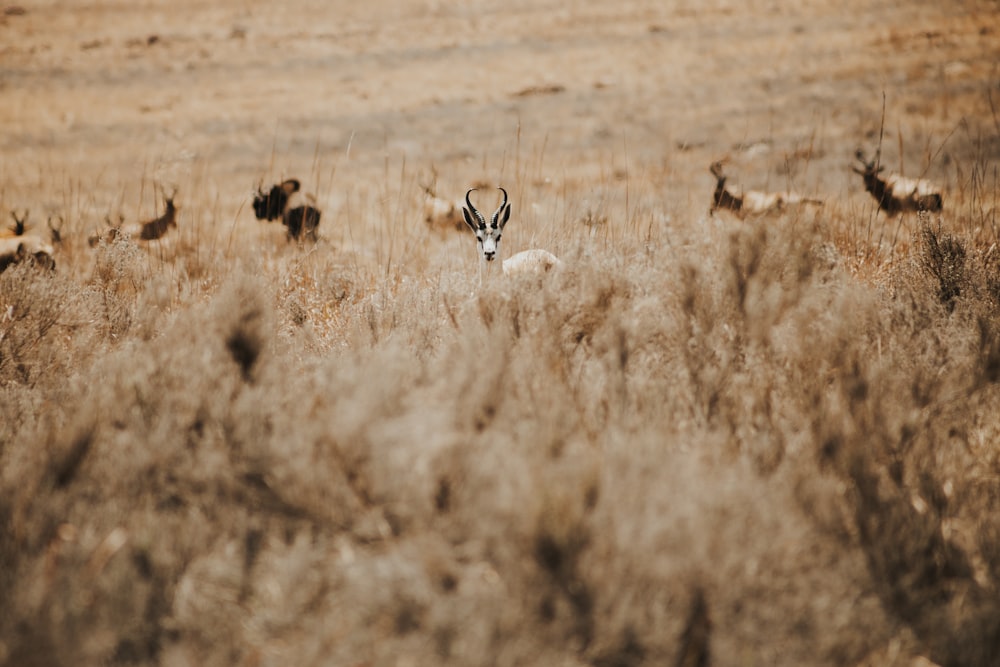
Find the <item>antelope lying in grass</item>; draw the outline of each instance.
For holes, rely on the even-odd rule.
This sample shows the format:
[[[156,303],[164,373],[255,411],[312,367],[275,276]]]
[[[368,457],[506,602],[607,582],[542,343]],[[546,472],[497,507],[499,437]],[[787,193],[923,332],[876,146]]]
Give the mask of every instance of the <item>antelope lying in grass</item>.
[[[0,273],[13,264],[27,261],[31,261],[44,268],[55,269],[55,263],[53,258],[54,250],[53,246],[37,235],[27,232],[26,225],[29,213],[27,210],[21,219],[12,210],[11,214],[16,224],[4,232],[0,239]]]
[[[424,211],[424,222],[433,229],[448,231],[453,229],[461,230],[464,224],[462,215],[463,205],[461,201],[446,200],[437,196],[432,187],[422,186],[425,192]]]
[[[93,248],[102,241],[110,243],[120,237],[131,238],[136,238],[143,241],[150,241],[160,239],[165,236],[169,229],[177,227],[176,217],[178,209],[174,203],[175,189],[170,196],[164,198],[165,204],[165,211],[163,215],[143,223],[124,224],[124,217],[120,216],[117,224],[111,222],[110,218],[106,216],[105,221],[108,227],[103,233],[99,233],[88,238],[88,244]]]
[[[463,210],[464,219],[467,225],[476,235],[480,259],[480,277],[482,281],[482,270],[484,261],[488,268],[499,255],[500,242],[503,230],[510,216],[510,207],[506,190],[500,186],[503,198],[499,207],[492,215],[488,224],[485,218],[471,203],[470,195],[475,188],[468,190],[465,197],[466,206]],[[547,251],[539,249],[533,249],[520,252],[501,262],[504,275],[508,276],[541,273],[563,266],[561,260]]]
[[[266,194],[260,185],[254,194],[253,207],[257,219],[271,221],[280,218],[287,231],[287,240],[308,240],[314,242],[318,240],[317,231],[322,212],[310,205],[302,205],[289,209],[288,205],[292,195],[300,190],[300,182],[296,179],[288,179],[274,186]]]
[[[749,190],[737,192],[726,187],[727,176],[723,172],[723,161],[716,161],[710,166],[710,170],[717,180],[716,188],[713,194],[713,201],[710,211],[710,216],[718,209],[728,209],[742,219],[748,216],[757,216],[782,212],[787,208],[809,204],[822,205],[823,201],[818,199],[808,198],[794,192],[765,192]]]
[[[881,151],[876,152],[875,158],[871,161],[866,161],[864,154],[860,149],[856,153],[856,158],[863,165],[863,169],[852,166],[852,170],[863,177],[866,190],[875,198],[880,208],[890,217],[902,212],[916,212],[920,211],[939,212],[943,209],[942,197],[938,188],[925,179],[911,179],[892,173],[884,177],[878,176],[885,168],[879,164]]]

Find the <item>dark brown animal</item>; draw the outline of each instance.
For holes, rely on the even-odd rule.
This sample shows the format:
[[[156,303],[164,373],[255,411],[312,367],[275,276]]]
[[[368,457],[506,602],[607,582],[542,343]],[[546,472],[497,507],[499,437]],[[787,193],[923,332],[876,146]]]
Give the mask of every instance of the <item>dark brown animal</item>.
[[[321,213],[317,208],[308,205],[304,205],[285,211],[282,220],[287,229],[288,240],[307,240],[313,242],[318,241],[317,230],[320,221]]]
[[[139,238],[142,240],[154,240],[162,238],[171,227],[177,228],[176,217],[177,209],[173,201],[176,191],[168,197],[165,197],[165,203],[166,209],[164,214],[153,220],[142,223],[139,232]]]
[[[265,194],[260,184],[254,196],[253,207],[257,219],[271,221],[278,219],[284,214],[291,196],[300,190],[300,182],[296,179],[288,179],[274,186]]]
[[[926,179],[911,179],[892,173],[887,176],[879,176],[886,169],[880,165],[880,151],[876,151],[875,159],[866,161],[863,151],[859,149],[856,153],[856,158],[863,165],[862,169],[852,166],[853,171],[862,176],[866,189],[875,199],[879,207],[891,217],[900,213],[925,211],[930,212],[940,212],[943,208],[943,200],[939,189]]]
[[[286,228],[288,240],[317,242],[318,238],[317,231],[322,212],[310,205],[302,205],[289,209],[288,205],[292,195],[300,190],[301,184],[297,179],[287,179],[281,183],[274,185],[267,193],[259,186],[254,194],[253,209],[257,219],[271,221],[279,219]]]

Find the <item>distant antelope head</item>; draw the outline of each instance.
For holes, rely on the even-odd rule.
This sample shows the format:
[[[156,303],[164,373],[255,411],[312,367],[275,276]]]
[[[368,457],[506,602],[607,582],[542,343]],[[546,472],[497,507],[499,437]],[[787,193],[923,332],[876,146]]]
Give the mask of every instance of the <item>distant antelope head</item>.
[[[12,210],[11,215],[15,222],[15,225],[10,228],[11,232],[16,236],[23,236],[30,211],[26,209],[23,215],[19,218],[16,211]]]
[[[862,170],[852,166],[852,170],[856,173],[863,176],[866,180],[885,170],[885,167],[880,164],[880,150],[876,152],[874,159],[868,161],[863,150],[858,149],[855,154],[856,159],[862,164]]]
[[[492,262],[499,255],[499,245],[504,227],[510,216],[510,207],[506,190],[502,187],[498,188],[502,193],[502,203],[492,215],[488,225],[485,218],[475,207],[471,202],[470,195],[475,188],[468,190],[465,197],[466,206],[463,210],[465,222],[476,235],[479,252],[485,261]]]
[[[58,215],[54,216],[49,216],[47,222],[50,232],[51,241],[53,245],[58,245],[62,243],[62,234],[61,232],[64,221],[62,215]],[[58,221],[58,225],[53,224],[53,220]]]

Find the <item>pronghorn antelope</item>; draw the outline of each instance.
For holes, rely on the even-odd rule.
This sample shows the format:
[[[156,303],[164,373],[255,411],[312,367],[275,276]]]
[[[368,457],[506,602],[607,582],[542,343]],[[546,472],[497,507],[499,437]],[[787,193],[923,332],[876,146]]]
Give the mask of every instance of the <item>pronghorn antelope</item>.
[[[823,205],[823,200],[808,198],[794,192],[765,192],[749,190],[736,192],[726,187],[727,176],[723,172],[723,161],[716,161],[710,166],[710,170],[717,180],[716,188],[713,194],[713,201],[710,211],[711,215],[718,209],[728,209],[741,218],[781,212],[788,207],[799,206],[806,204]]]
[[[924,179],[911,179],[892,173],[884,177],[878,176],[885,168],[879,164],[881,151],[877,151],[873,161],[866,161],[863,151],[859,149],[856,153],[856,157],[863,165],[863,170],[852,165],[852,170],[863,177],[866,189],[875,199],[880,207],[890,217],[902,212],[914,212],[919,211],[938,212],[942,210],[943,205],[941,193],[933,184]]]
[[[29,214],[28,210],[20,219],[13,210],[11,214],[15,221],[15,225],[8,229],[0,238],[0,273],[13,264],[30,260],[42,267],[54,269],[55,265],[53,258],[54,250],[53,246],[41,238],[31,233],[26,233],[26,224]]]
[[[475,233],[480,257],[480,276],[482,280],[482,264],[485,260],[487,267],[498,257],[502,232],[510,216],[510,207],[506,190],[500,186],[503,198],[501,204],[491,217],[489,223],[471,202],[470,195],[475,188],[468,190],[465,197],[466,207],[463,207],[464,219],[469,228]],[[504,275],[510,276],[545,272],[562,266],[562,261],[547,251],[539,249],[533,249],[520,252],[501,262]]]
[[[288,209],[288,203],[293,194],[299,191],[301,186],[297,179],[287,179],[280,184],[274,185],[266,194],[259,184],[254,194],[253,207],[257,219],[271,221],[280,218],[286,228],[288,240],[304,240],[317,241],[317,229],[321,216],[321,211],[311,205],[303,205]]]

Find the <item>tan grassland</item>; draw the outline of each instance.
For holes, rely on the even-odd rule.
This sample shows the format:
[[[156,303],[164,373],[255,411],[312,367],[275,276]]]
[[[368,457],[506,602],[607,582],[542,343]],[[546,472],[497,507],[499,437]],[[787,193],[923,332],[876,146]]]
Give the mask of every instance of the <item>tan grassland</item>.
[[[30,210],[29,232],[45,234],[48,217],[64,220],[53,272],[23,263],[0,273],[0,664],[22,667],[83,665],[404,667],[417,665],[986,667],[1000,664],[1000,14],[996,0],[878,2],[873,0],[486,1],[29,0],[0,7],[0,212]],[[503,251],[542,247],[563,259],[563,270],[506,281],[495,270],[481,286],[471,232],[430,228],[423,219],[424,185],[453,200],[474,185],[489,210],[502,184],[514,204]],[[939,183],[945,202],[941,215],[885,217],[850,168],[856,150],[876,151],[889,169]],[[281,225],[254,220],[250,190],[295,176],[323,215],[317,244],[288,243]],[[800,192],[826,203],[753,220],[709,212],[716,159],[739,187]],[[110,220],[152,220],[176,188],[177,226],[159,241],[86,242]]]

